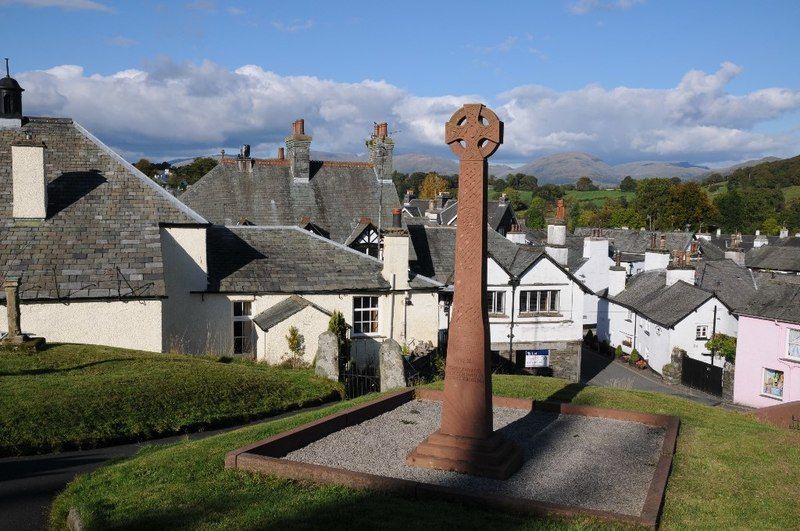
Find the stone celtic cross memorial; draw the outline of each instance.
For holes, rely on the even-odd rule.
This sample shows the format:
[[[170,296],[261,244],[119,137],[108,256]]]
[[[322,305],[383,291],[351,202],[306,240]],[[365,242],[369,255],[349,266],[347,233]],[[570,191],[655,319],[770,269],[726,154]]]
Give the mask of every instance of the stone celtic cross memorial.
[[[522,451],[493,430],[492,411],[490,340],[486,299],[487,265],[487,160],[502,143],[503,125],[494,112],[480,104],[466,104],[454,114],[445,126],[445,140],[460,160],[454,290],[445,375],[445,386],[440,429],[425,440],[408,456],[407,462],[412,465],[503,479],[508,478],[522,465]]]

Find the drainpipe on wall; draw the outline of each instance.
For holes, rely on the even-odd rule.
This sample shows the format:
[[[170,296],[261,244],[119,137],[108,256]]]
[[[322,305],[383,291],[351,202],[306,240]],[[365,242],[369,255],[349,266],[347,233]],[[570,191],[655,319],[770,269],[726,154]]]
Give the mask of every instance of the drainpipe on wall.
[[[516,288],[518,287],[519,283],[519,278],[511,277],[509,284],[512,288],[512,294],[510,308],[510,315],[511,317],[509,333],[509,361],[513,364],[517,363],[514,357],[513,341],[514,335],[514,308]]]
[[[390,314],[390,323],[389,338],[394,340],[394,334],[393,336],[394,328],[395,299],[396,278],[396,274],[393,273],[391,276],[391,286],[390,303],[391,307]]]

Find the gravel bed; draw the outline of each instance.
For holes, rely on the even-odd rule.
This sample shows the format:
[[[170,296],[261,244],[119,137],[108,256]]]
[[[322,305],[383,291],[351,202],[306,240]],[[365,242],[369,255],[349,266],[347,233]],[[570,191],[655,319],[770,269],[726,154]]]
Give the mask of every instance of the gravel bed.
[[[633,515],[640,515],[665,435],[665,429],[634,422],[573,415],[560,415],[509,408],[494,408],[494,428],[524,448],[525,456],[523,467],[508,480],[496,480],[443,471],[407,466],[404,459],[416,446],[440,426],[441,402],[426,400],[413,400],[391,411],[357,425],[346,428],[288,454],[287,459],[361,472],[446,486]]]

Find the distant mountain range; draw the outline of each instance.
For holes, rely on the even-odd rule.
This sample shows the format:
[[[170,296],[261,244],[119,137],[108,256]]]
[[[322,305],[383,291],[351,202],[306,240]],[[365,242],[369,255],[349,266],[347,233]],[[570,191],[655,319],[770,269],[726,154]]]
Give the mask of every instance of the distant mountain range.
[[[503,177],[511,173],[523,173],[536,176],[540,184],[557,184],[574,183],[580,176],[587,176],[600,186],[616,186],[624,177],[629,175],[634,178],[659,177],[665,178],[678,177],[682,179],[698,180],[711,173],[718,173],[727,176],[737,169],[753,166],[760,163],[781,160],[776,157],[767,157],[756,160],[751,160],[727,167],[714,169],[686,162],[638,161],[614,165],[610,165],[598,157],[586,152],[566,152],[541,157],[515,168],[505,164],[489,164],[489,172],[496,177]],[[429,172],[450,175],[458,173],[459,169],[457,160],[441,156],[418,154],[396,154],[394,158],[394,169],[402,173]],[[318,160],[368,160],[366,155],[312,151],[312,158]],[[169,161],[175,165],[186,164],[193,158]]]

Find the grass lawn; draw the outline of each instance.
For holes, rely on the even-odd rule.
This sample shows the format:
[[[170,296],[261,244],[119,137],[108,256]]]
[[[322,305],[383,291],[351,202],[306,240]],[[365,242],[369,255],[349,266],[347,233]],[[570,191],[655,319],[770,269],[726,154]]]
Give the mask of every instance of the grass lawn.
[[[107,466],[74,481],[55,501],[51,514],[51,526],[62,529],[70,507],[77,508],[89,529],[111,528],[118,529],[166,528],[199,529],[311,528],[466,529],[509,528],[534,529],[604,527],[591,519],[567,522],[492,512],[477,507],[430,501],[413,501],[365,491],[332,486],[320,486],[222,469],[227,451],[369,399],[361,399],[195,441],[182,442],[168,447],[148,447],[131,459]],[[578,386],[557,379],[517,376],[495,376],[495,394],[538,399],[555,398],[582,404],[678,415],[682,421],[677,450],[669,480],[662,524],[665,529],[702,528],[770,528],[781,529],[796,528],[800,513],[800,433],[763,425],[744,415],[699,405],[676,397],[637,391]]]
[[[150,353],[88,345],[50,345],[45,351],[32,355],[0,354],[0,456],[39,452],[71,448],[84,448],[132,440],[139,440],[249,420],[308,404],[319,403],[341,396],[339,384],[315,377],[311,370],[284,369],[241,361],[223,363],[214,358]]]
[[[634,198],[635,192],[623,192],[617,189],[613,190],[581,191],[571,190],[566,192],[566,197],[574,198],[579,202],[585,203],[587,202],[596,204],[598,206],[602,206],[606,199],[619,199],[623,197],[630,201]]]
[[[606,199],[619,199],[623,197],[630,201],[635,196],[634,192],[623,192],[617,189],[612,190],[581,191],[571,190],[566,192],[564,197],[572,198],[582,203],[593,203],[598,206],[602,206]],[[533,194],[531,191],[519,191],[520,199],[527,204],[530,204]],[[500,198],[501,192],[491,191],[489,196],[493,200]]]

